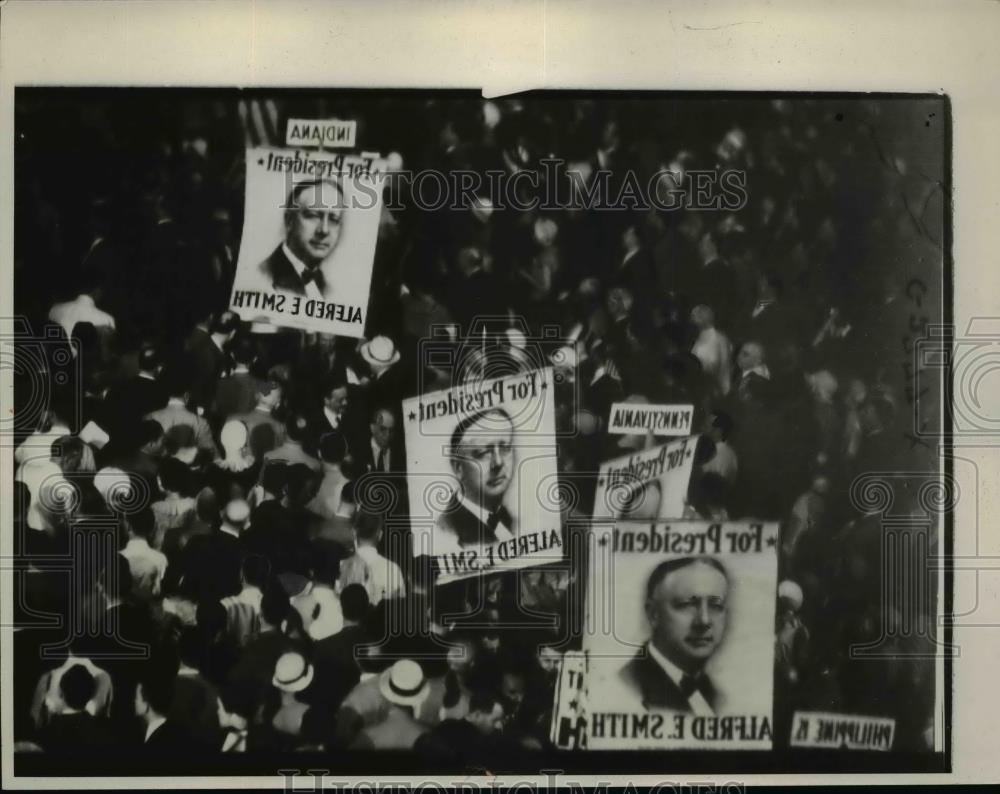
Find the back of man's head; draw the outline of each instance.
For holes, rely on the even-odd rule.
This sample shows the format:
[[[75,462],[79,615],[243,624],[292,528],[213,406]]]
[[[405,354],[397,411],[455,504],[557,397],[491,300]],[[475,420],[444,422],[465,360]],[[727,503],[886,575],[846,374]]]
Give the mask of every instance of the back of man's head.
[[[170,397],[179,398],[186,398],[191,386],[190,370],[181,362],[173,361],[163,372],[161,380]]]
[[[297,443],[302,443],[305,439],[308,432],[309,424],[305,417],[299,414],[291,414],[286,421],[286,430],[289,439]]]
[[[283,492],[287,481],[287,464],[280,461],[269,461],[264,464],[261,479],[261,485],[267,493],[280,496]]]
[[[192,478],[191,470],[185,463],[175,458],[169,457],[161,461],[159,469],[159,476],[163,489],[168,492],[172,492],[184,496],[188,495]]]
[[[264,589],[261,601],[261,617],[269,626],[279,627],[287,615],[290,607],[289,597],[283,588],[276,583]]]
[[[59,686],[60,694],[64,702],[72,709],[79,711],[83,710],[89,701],[94,697],[96,690],[96,681],[87,668],[82,664],[75,664],[61,676]]]
[[[152,538],[155,530],[155,517],[151,508],[147,506],[128,517],[128,521],[129,527],[133,535],[148,541]]]
[[[245,584],[263,590],[267,582],[270,575],[271,569],[270,561],[264,556],[257,554],[250,554],[244,560],[241,567],[241,572],[242,578]]]
[[[344,588],[340,595],[342,611],[345,619],[358,623],[364,620],[370,610],[370,603],[367,591],[361,583],[353,583]]]
[[[377,544],[383,529],[383,519],[381,515],[368,510],[361,509],[355,514],[354,523],[354,531],[359,545],[373,546]]]

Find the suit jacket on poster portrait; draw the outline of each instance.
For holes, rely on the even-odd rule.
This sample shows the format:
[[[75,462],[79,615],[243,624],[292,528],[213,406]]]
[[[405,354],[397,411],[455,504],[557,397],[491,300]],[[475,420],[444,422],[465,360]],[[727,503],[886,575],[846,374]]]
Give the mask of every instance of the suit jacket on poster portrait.
[[[306,295],[306,285],[283,250],[283,245],[279,244],[272,254],[260,264],[259,269],[261,274],[268,279],[274,289],[285,291],[304,296]],[[330,296],[330,287],[320,269],[316,285],[325,298]]]
[[[648,645],[644,645],[637,653],[635,657],[622,668],[619,674],[622,680],[641,694],[643,707],[647,709],[654,708],[689,713],[693,712],[689,698],[650,654]],[[710,680],[705,676],[705,684],[701,690],[703,696],[713,710],[717,710],[720,704],[720,698]]]
[[[433,548],[429,551],[435,555],[443,553],[456,543],[459,547],[474,546],[510,539],[513,535],[512,518],[505,507],[501,507],[496,513],[500,524],[493,528],[485,524],[460,501],[457,494],[452,494],[446,508],[437,518],[432,539]]]

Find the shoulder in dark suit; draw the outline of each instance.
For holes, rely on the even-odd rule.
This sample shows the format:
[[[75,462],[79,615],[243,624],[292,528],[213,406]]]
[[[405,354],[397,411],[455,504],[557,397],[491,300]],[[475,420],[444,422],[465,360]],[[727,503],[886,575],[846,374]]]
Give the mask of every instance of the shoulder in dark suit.
[[[166,406],[168,399],[165,387],[159,381],[139,376],[135,376],[114,386],[105,399],[104,414],[115,428],[137,422],[147,414]]]
[[[166,752],[182,750],[187,751],[196,745],[183,727],[168,719],[155,730],[143,744],[143,748],[152,752]]]
[[[273,253],[260,264],[260,272],[268,277],[275,289],[287,291],[300,295],[305,295],[305,285],[283,250],[283,246],[279,244]]]
[[[619,674],[620,678],[641,695],[643,706],[647,709],[655,708],[690,713],[692,709],[689,700],[648,651],[648,645],[644,645],[637,653],[635,657],[622,668]],[[714,710],[717,704],[717,698],[713,690],[706,699]]]
[[[39,742],[45,750],[62,755],[106,749],[111,747],[113,740],[106,721],[84,712],[69,714],[58,714],[51,717],[39,737]]]

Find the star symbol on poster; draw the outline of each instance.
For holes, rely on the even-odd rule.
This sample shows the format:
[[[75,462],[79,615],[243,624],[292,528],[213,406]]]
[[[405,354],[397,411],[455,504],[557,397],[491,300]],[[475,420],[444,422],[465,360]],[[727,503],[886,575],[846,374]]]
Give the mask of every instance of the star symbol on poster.
[[[767,538],[766,543],[768,547],[774,547],[776,544],[776,538],[773,536]]]
[[[411,421],[415,420],[416,416],[415,412],[411,411],[408,416],[409,420]]]

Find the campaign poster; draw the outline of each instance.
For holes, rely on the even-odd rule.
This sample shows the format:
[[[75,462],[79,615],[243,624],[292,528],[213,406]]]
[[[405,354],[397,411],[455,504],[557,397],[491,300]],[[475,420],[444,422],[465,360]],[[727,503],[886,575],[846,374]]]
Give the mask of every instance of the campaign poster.
[[[385,162],[379,159],[308,149],[251,148],[247,149],[244,223],[230,306],[244,321],[360,338],[364,337],[375,250],[383,201]]]
[[[600,466],[593,513],[594,518],[639,521],[682,517],[685,506],[697,438],[688,437],[607,461]]]
[[[673,405],[669,404],[650,404],[623,402],[617,402],[612,405],[608,430],[610,434],[644,435],[651,431],[654,436],[664,436],[681,437],[690,435],[694,411],[694,406],[690,404]]]
[[[790,746],[825,749],[860,750],[886,752],[892,750],[895,733],[895,720],[891,718],[823,712],[797,711],[794,715],[790,739]]]
[[[439,584],[501,570],[556,562],[564,557],[557,469],[552,368],[519,372],[503,377],[470,381],[445,390],[425,394],[403,401],[404,432],[414,557],[431,556]]]
[[[556,748],[564,750],[586,749],[586,655],[579,651],[567,651],[561,660],[554,698],[552,718],[550,729],[550,740]]]
[[[595,527],[584,648],[588,656],[587,745],[590,749],[672,749],[755,750],[772,748],[772,698],[778,523],[678,521],[666,523],[622,523]]]

